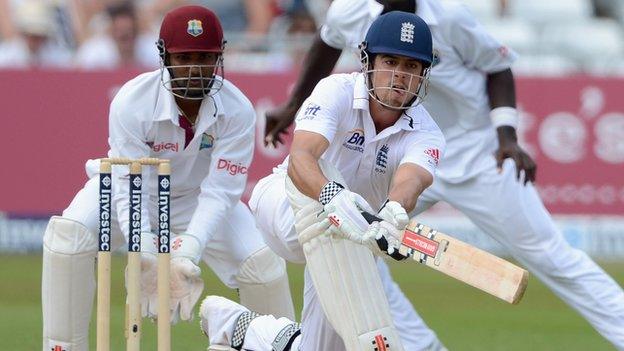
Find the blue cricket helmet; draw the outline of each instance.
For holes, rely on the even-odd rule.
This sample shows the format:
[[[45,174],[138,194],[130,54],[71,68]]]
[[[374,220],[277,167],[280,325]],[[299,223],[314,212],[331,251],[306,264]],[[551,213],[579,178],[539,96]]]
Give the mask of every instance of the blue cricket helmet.
[[[413,13],[398,11],[393,11],[383,14],[373,21],[365,37],[364,48],[369,54],[391,54],[409,57],[421,61],[427,68],[433,63],[432,37],[428,25],[420,17]]]

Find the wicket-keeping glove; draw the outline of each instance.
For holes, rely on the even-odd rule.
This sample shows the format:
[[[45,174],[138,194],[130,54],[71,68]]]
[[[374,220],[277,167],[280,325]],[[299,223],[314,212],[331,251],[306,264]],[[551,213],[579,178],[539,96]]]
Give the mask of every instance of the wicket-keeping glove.
[[[201,271],[198,265],[202,250],[198,239],[192,235],[182,234],[175,237],[172,242],[171,249],[171,276],[170,293],[171,299],[170,303],[172,320],[175,324],[179,319],[186,321],[192,320],[192,311],[194,306],[200,297],[204,287],[204,283],[201,277]]]
[[[154,234],[147,232],[141,232],[141,269],[140,284],[141,294],[140,298],[141,308],[141,313],[143,317],[155,318],[157,314],[157,260],[156,256],[157,250],[156,246],[158,237]],[[128,287],[127,274],[127,270],[126,268],[125,281]]]

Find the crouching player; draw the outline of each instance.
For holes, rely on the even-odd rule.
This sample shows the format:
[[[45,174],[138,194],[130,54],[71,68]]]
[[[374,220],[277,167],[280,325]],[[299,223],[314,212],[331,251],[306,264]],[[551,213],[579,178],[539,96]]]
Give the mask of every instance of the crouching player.
[[[201,308],[203,330],[209,335],[212,349],[295,350],[405,350],[395,327],[386,295],[394,292],[384,292],[374,255],[387,254],[396,259],[403,259],[396,250],[399,242],[377,224],[370,227],[362,215],[362,211],[376,212],[385,224],[401,229],[408,223],[408,212],[413,209],[420,194],[433,182],[435,170],[445,144],[442,134],[425,109],[421,106],[433,57],[431,33],[423,20],[413,13],[391,12],[379,17],[371,26],[362,45],[363,72],[332,75],[319,83],[298,113],[296,127],[289,157],[268,176],[256,185],[250,203],[266,242],[277,253],[288,260],[306,264],[302,330],[290,321],[269,316],[262,317],[222,298],[208,297]],[[445,350],[435,338],[423,341],[418,350]]]
[[[154,157],[171,160],[171,231],[181,234],[172,238],[171,263],[171,298],[172,318],[188,320],[203,288],[199,265],[201,258],[227,286],[239,289],[241,303],[252,309],[281,316],[294,317],[284,260],[273,253],[263,241],[251,213],[240,200],[247,179],[246,170],[252,160],[255,123],[255,112],[249,100],[233,85],[222,77],[224,42],[220,22],[211,10],[197,6],[186,6],[170,11],[163,20],[158,45],[162,62],[161,70],[143,74],[128,82],[121,88],[111,104],[109,122],[109,156],[133,158]],[[51,219],[44,236],[42,287],[43,325],[43,350],[88,351],[88,333],[94,294],[94,264],[98,243],[98,191],[97,162],[89,162],[86,167],[91,178],[62,215]],[[157,218],[149,212],[156,208],[155,174],[144,168],[145,190],[143,197],[141,303],[144,316],[156,317],[156,242],[154,232]],[[113,172],[114,198],[112,249],[120,247],[124,241],[120,228],[128,236],[128,184],[127,168],[116,168]]]

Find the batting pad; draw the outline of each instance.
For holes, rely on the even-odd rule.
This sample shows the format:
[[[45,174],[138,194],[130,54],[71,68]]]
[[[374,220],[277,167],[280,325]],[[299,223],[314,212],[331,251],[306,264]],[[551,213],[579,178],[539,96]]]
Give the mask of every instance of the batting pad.
[[[64,217],[53,216],[50,220],[43,238],[42,297],[43,323],[43,351],[62,349],[70,351],[88,351],[88,334],[95,289],[94,268],[97,245],[97,237],[80,223]]]
[[[331,235],[328,230],[319,230],[319,226],[310,223],[310,218],[315,215],[309,210],[316,207],[318,202],[300,193],[296,194],[296,188],[287,176],[286,185],[287,191],[298,224],[305,222],[308,226],[297,225],[296,229],[305,255],[308,268],[321,305],[329,322],[343,340],[347,351],[403,351],[398,335],[393,325],[388,302],[382,287],[381,279],[373,255],[369,249],[354,242]],[[326,178],[346,185],[339,172],[332,166],[320,160],[319,164]],[[324,216],[318,216],[320,222]]]

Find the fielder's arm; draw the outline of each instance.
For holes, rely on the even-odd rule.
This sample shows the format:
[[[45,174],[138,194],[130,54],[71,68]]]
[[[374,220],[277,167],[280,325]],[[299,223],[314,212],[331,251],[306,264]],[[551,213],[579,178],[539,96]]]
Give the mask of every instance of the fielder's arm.
[[[301,74],[297,80],[288,101],[274,109],[266,113],[265,140],[265,145],[270,144],[276,147],[278,143],[283,143],[281,136],[294,121],[297,111],[303,103],[306,98],[310,95],[319,81],[331,73],[341,54],[342,50],[334,48],[324,43],[319,34],[317,34],[311,47],[308,51],[303,61]]]

